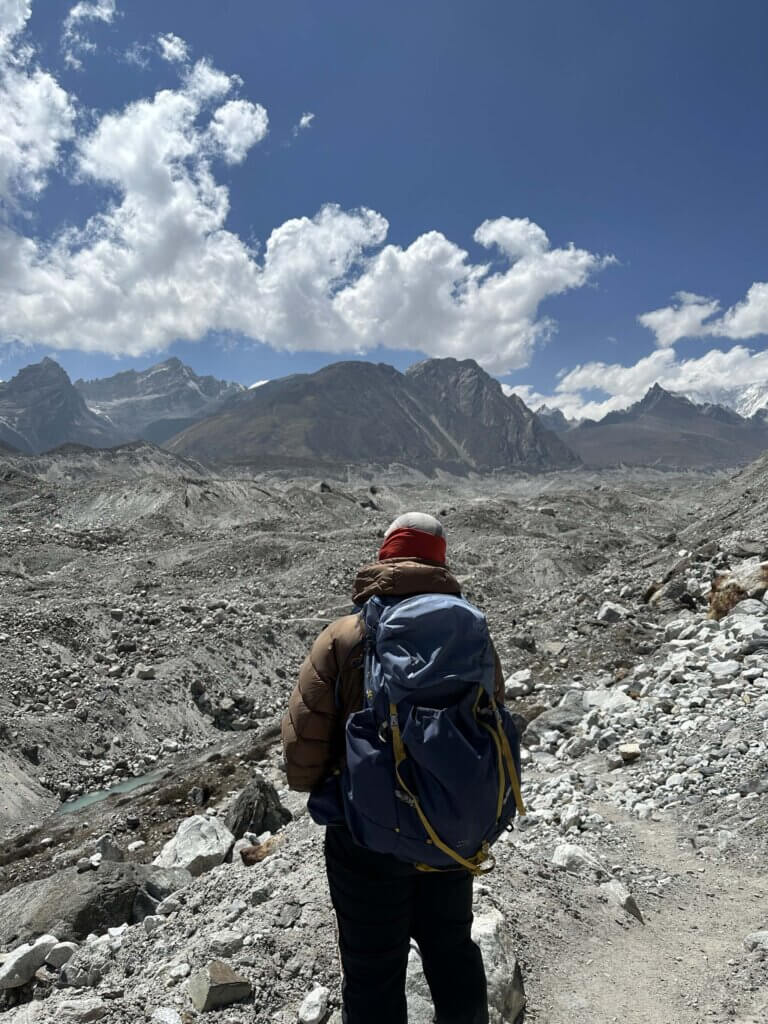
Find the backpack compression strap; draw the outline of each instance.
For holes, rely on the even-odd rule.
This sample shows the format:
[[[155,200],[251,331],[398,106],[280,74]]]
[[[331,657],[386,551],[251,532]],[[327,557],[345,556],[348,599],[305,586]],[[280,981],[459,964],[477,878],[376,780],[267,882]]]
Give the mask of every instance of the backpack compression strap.
[[[498,733],[500,739],[504,757],[509,775],[518,814],[522,816],[526,815],[526,809],[523,801],[519,779],[509,741],[501,721],[501,717],[498,707],[494,701],[494,709]]]
[[[485,843],[474,857],[468,859],[463,857],[444,842],[435,831],[422,809],[417,796],[405,783],[400,772],[400,767],[407,756],[400,729],[396,704],[390,702],[390,722],[395,760],[395,773],[398,782],[410,800],[411,805],[416,812],[432,844],[463,868],[474,874],[487,873],[495,865],[482,866],[489,858],[489,844]],[[416,865],[423,870],[435,870],[426,865]]]

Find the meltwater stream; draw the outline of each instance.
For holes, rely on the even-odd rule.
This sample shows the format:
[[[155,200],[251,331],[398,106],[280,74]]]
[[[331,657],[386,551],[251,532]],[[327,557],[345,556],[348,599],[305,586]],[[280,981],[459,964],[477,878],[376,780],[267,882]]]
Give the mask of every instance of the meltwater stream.
[[[141,776],[126,779],[106,789],[94,791],[85,794],[70,802],[62,803],[55,813],[64,814],[70,814],[106,799],[113,795],[129,793],[143,786],[160,780],[168,774],[168,768],[159,768]]]

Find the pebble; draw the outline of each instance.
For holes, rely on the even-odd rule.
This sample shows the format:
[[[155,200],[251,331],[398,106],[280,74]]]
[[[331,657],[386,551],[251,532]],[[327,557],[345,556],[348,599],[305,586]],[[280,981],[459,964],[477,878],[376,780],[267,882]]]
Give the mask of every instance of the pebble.
[[[325,1017],[327,1009],[330,993],[328,988],[318,985],[307,995],[303,1001],[299,1010],[299,1024],[321,1024]]]

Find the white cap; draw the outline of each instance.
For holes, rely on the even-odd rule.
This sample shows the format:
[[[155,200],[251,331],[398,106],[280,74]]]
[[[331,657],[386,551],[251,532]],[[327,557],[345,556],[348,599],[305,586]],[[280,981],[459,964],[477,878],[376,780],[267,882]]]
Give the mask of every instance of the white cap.
[[[398,529],[412,529],[417,530],[440,537],[445,536],[442,524],[434,517],[426,513],[418,512],[407,512],[396,518],[389,526],[384,534],[385,538]]]

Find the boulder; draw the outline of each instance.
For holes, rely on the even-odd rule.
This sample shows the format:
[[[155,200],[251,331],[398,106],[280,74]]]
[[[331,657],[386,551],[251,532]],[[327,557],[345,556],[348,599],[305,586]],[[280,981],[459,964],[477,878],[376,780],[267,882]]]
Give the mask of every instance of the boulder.
[[[100,1020],[107,1016],[107,1005],[100,999],[94,997],[88,998],[65,1000],[57,1006],[57,1020],[65,1022],[77,1022],[81,1024]]]
[[[545,733],[555,731],[570,736],[575,728],[581,721],[585,713],[582,706],[574,704],[564,705],[543,712],[527,724],[525,731],[525,740],[527,745],[541,740]]]
[[[634,917],[642,924],[644,924],[644,919],[634,897],[628,889],[618,879],[613,879],[600,886],[600,890],[605,897],[608,903],[621,908]]]
[[[502,914],[493,907],[476,915],[472,927],[472,937],[482,952],[487,977],[489,1008],[498,1015],[498,1019],[503,1022],[515,1022],[523,1011],[526,1000],[521,971]]]
[[[187,983],[187,991],[194,1006],[201,1013],[248,999],[252,992],[251,984],[243,977],[234,972],[229,966],[215,959],[191,977]]]
[[[525,696],[531,693],[534,687],[531,669],[523,669],[512,674],[505,682],[505,695],[506,699],[511,700]]]
[[[235,837],[223,823],[214,817],[196,815],[185,819],[179,826],[176,835],[167,842],[153,864],[159,867],[173,869],[184,869],[194,876],[198,876],[223,862],[235,842]]]
[[[46,958],[50,952],[58,943],[58,939],[54,935],[46,934],[29,943],[24,944],[16,948],[5,958],[0,966],[0,991],[19,987],[26,984],[32,979],[35,973],[45,962]]]
[[[101,859],[105,861],[122,862],[124,859],[124,853],[116,842],[112,834],[106,833],[95,840],[90,846],[96,854],[101,854]]]
[[[555,849],[552,859],[553,865],[575,873],[587,870],[598,872],[604,871],[601,864],[594,856],[576,844],[561,844]]]
[[[609,624],[619,622],[628,617],[630,613],[628,609],[622,605],[609,601],[605,601],[601,606],[596,617],[598,622]]]
[[[50,951],[47,956],[45,962],[48,966],[54,969],[61,969],[68,961],[78,949],[78,945],[73,942],[59,942]]]
[[[276,832],[292,819],[291,812],[282,805],[274,786],[259,774],[241,791],[225,818],[225,824],[236,839],[240,839],[247,831],[259,835],[265,832]]]
[[[166,896],[192,881],[188,872],[180,870],[167,870],[147,865],[104,862],[98,870],[80,873],[74,868],[64,869],[47,878],[26,883],[0,895],[0,944],[8,945],[29,940],[46,933],[53,934],[63,941],[83,941],[89,933],[104,933],[109,927],[140,920]]]

